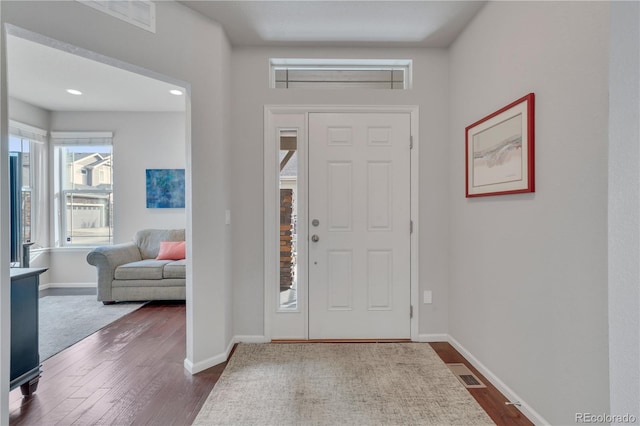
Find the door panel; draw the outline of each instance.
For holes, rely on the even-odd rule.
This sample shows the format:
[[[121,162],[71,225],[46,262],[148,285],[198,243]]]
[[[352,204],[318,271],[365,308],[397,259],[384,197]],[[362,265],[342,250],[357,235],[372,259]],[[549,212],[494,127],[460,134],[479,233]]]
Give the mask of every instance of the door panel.
[[[353,284],[352,277],[353,255],[352,251],[344,250],[330,250],[327,254],[327,291],[328,299],[327,308],[329,311],[342,310],[350,310],[353,308],[352,303],[352,292]]]
[[[312,236],[309,245],[309,338],[314,339],[343,338],[409,338],[410,332],[410,115],[401,113],[310,113],[309,118],[309,232]]]
[[[352,231],[353,208],[352,199],[352,184],[353,168],[351,162],[329,162],[327,165],[327,195],[326,199],[327,205],[328,230],[333,232],[340,231]]]

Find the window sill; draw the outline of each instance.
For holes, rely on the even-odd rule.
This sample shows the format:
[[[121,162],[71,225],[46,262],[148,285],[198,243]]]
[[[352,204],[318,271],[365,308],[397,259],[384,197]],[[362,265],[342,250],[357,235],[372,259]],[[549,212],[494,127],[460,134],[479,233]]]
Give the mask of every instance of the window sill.
[[[65,253],[74,252],[88,252],[99,246],[66,246],[64,247],[55,247],[43,248],[32,250],[32,254],[41,253],[46,253],[67,252]]]

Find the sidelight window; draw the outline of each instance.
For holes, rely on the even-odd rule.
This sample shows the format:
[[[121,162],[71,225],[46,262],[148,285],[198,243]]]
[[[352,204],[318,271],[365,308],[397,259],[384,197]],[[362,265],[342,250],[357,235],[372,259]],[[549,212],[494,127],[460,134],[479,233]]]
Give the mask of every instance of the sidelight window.
[[[279,306],[280,310],[296,309],[298,305],[297,293],[298,269],[297,265],[298,259],[297,251],[298,239],[297,213],[298,197],[298,161],[297,134],[296,130],[288,131],[282,130],[280,134],[280,152],[279,156],[280,162],[280,203],[279,207],[280,221],[280,289]]]

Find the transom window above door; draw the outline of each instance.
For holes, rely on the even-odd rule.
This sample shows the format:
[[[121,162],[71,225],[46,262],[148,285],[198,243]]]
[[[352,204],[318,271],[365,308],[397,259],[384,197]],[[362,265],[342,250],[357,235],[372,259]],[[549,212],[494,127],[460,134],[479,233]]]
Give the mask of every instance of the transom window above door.
[[[307,89],[311,88],[330,89],[383,89],[402,90],[411,88],[411,76],[412,60],[373,60],[353,59],[349,60],[335,59],[278,59],[272,58],[270,62],[271,72],[271,87],[278,89]]]

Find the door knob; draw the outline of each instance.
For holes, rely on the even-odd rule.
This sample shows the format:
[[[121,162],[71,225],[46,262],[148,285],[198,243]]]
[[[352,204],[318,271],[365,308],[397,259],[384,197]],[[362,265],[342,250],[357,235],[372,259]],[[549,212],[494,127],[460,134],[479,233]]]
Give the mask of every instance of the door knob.
[[[318,242],[319,240],[319,236],[314,234],[311,238],[312,242]]]

